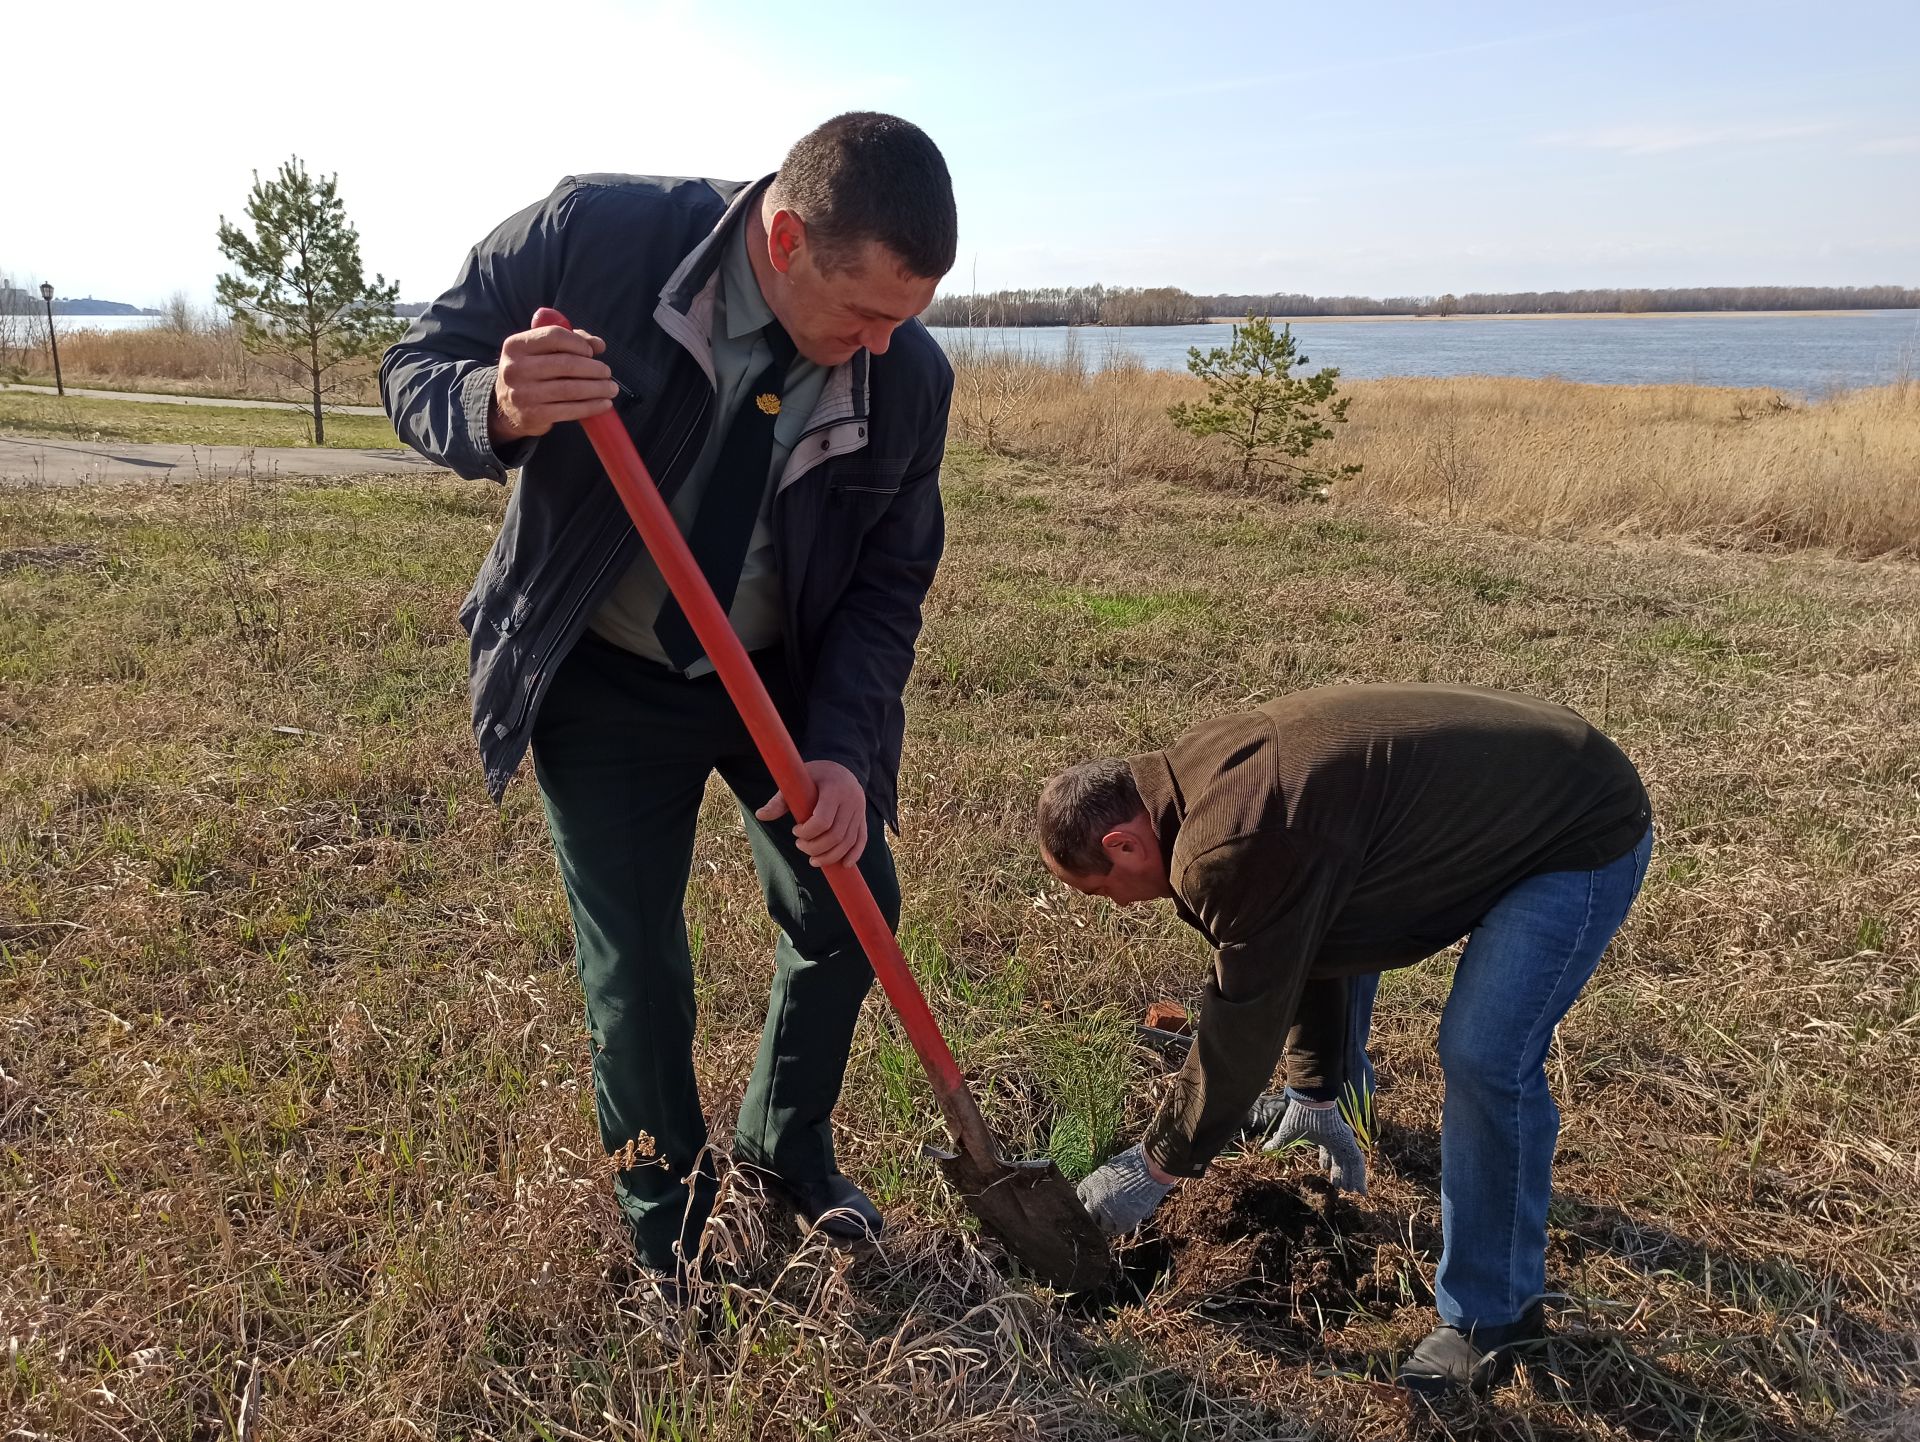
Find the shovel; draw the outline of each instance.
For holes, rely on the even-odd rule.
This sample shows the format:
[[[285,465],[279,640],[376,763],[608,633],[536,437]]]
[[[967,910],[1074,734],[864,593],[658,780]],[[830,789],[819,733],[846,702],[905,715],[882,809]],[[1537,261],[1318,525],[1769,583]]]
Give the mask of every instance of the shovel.
[[[947,1176],[972,1211],[1029,1271],[1059,1291],[1093,1291],[1112,1279],[1113,1263],[1105,1239],[1051,1159],[1009,1162],[1000,1153],[892,933],[861,875],[852,865],[834,864],[822,869],[927,1074],[956,1146],[957,1154],[936,1153]],[[660,495],[621,420],[611,411],[580,421],[625,507],[746,726],[797,823],[810,817],[818,795],[796,746]],[[543,306],[533,317],[533,326],[573,327],[560,312]]]

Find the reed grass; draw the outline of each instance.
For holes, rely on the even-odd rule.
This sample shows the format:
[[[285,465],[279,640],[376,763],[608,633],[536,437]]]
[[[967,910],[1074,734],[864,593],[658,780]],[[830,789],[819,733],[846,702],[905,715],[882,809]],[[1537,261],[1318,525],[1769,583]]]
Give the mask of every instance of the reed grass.
[[[1362,475],[1335,487],[1335,509],[1400,513],[1489,524],[1535,536],[1644,535],[1770,550],[1821,548],[1856,557],[1920,555],[1920,384],[1911,381],[1804,402],[1771,392],[1686,386],[1604,386],[1492,377],[1354,381],[1349,423],[1322,450],[1332,461],[1362,463]],[[1019,352],[979,344],[956,353],[955,433],[995,452],[1079,468],[1109,482],[1135,479],[1217,487],[1239,484],[1223,448],[1175,430],[1166,407],[1198,393],[1192,378],[1120,361],[1094,366],[1081,354],[1050,364]]]

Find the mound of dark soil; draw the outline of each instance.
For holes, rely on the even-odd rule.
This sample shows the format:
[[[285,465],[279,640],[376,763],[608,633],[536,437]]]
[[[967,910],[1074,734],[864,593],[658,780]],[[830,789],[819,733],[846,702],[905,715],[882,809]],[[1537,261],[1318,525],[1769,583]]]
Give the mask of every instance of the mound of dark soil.
[[[1136,1285],[1143,1290],[1164,1273],[1167,1289],[1206,1308],[1320,1329],[1366,1316],[1389,1316],[1404,1299],[1402,1250],[1381,1220],[1335,1191],[1323,1178],[1284,1179],[1265,1163],[1222,1166],[1179,1188],[1157,1216],[1158,1234],[1133,1249],[1125,1259]]]

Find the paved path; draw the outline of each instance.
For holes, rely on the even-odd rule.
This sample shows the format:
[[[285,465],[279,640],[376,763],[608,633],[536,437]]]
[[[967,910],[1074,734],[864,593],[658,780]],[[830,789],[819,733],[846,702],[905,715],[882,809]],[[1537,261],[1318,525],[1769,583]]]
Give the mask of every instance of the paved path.
[[[68,387],[65,393],[70,398],[96,399],[199,406],[308,411],[310,406],[301,402],[228,398],[97,390]],[[326,405],[326,413],[381,417],[384,413],[379,406]],[[54,386],[0,383],[0,391],[26,392],[51,396],[59,394]]]
[[[333,476],[427,472],[438,469],[411,450],[253,447],[89,442],[65,439],[0,437],[0,486],[27,483],[74,485],[105,481],[217,479],[252,473],[264,476]]]

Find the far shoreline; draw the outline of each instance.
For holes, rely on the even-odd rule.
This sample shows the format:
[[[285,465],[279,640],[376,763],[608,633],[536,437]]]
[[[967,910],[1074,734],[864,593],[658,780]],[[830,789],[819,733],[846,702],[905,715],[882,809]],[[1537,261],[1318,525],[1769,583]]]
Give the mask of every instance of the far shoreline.
[[[1791,317],[1832,318],[1903,313],[1904,308],[1879,308],[1875,309],[1801,310],[1608,311],[1594,312],[1525,312],[1439,315],[1406,313],[1390,315],[1312,316],[1274,316],[1269,319],[1283,323],[1358,322],[1568,320],[1581,319],[1636,320],[1671,318],[1786,318]],[[1203,324],[1237,324],[1246,320],[1245,316],[1211,317]]]
[[[1417,322],[1491,322],[1542,320],[1613,320],[1626,321],[1673,318],[1832,318],[1912,313],[1920,318],[1920,307],[1822,310],[1749,310],[1538,312],[1439,315],[1407,313],[1372,315],[1274,315],[1266,318],[1281,324],[1353,324]],[[1244,323],[1248,315],[1213,316],[1201,321],[1107,326],[1095,323],[1028,325],[941,325],[928,328],[946,330],[1063,330],[1170,329],[1185,325],[1230,325]]]

